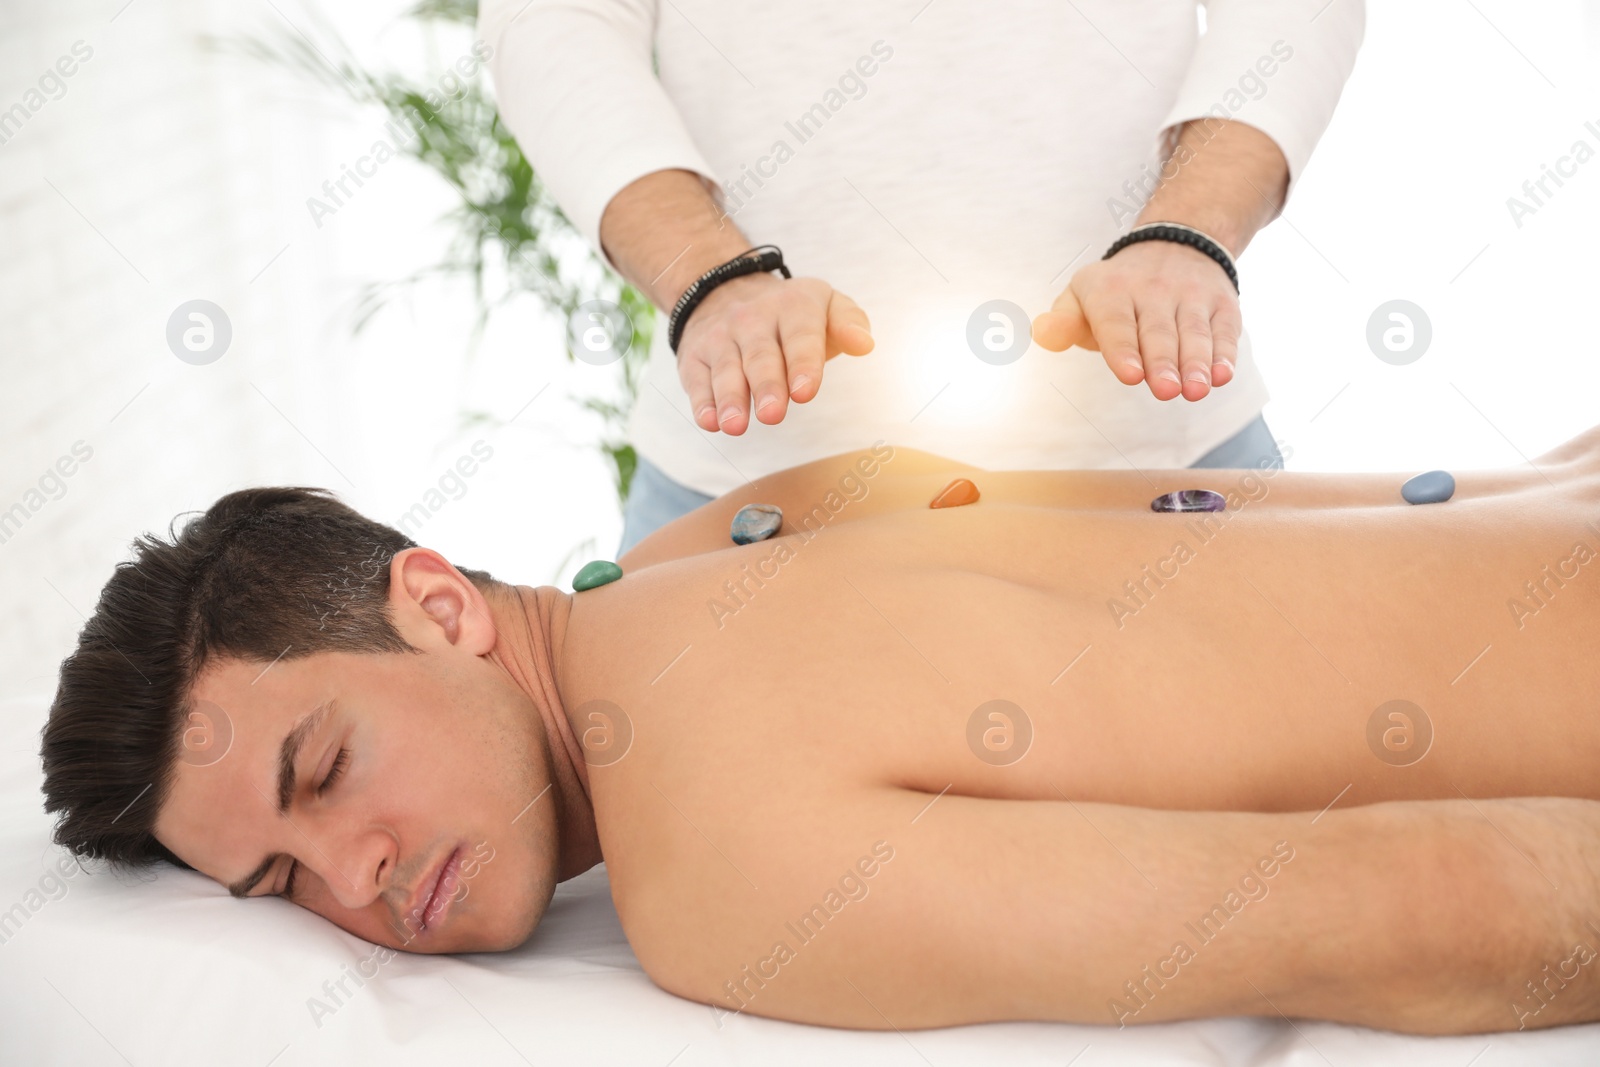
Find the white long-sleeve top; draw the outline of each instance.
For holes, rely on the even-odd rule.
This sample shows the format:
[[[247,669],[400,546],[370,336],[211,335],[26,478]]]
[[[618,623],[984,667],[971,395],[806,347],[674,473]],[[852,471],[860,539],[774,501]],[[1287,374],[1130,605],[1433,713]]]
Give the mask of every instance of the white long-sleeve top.
[[[777,244],[795,276],[818,276],[856,300],[872,320],[873,353],[828,361],[819,395],[772,427],[753,421],[742,437],[706,433],[692,424],[661,313],[629,430],[636,449],[679,483],[716,495],[774,470],[885,440],[993,469],[1185,467],[1252,421],[1269,397],[1245,334],[1234,379],[1199,402],[1155,400],[1146,385],[1121,385],[1098,354],[1075,348],[1056,354],[1034,345],[1006,365],[980,359],[969,344],[969,319],[987,301],[1009,300],[1030,317],[1046,309],[1072,276],[1134,224],[1183,121],[1215,116],[1247,123],[1273,138],[1288,162],[1291,193],[1336,105],[1365,29],[1361,0],[1210,0],[1202,35],[1195,0],[908,0],[894,5],[832,0],[785,4],[718,0],[482,0],[480,18],[501,114],[561,208],[597,249],[604,207],[621,188],[652,171],[682,167],[714,182],[728,214],[754,245]],[[991,346],[1005,347],[1003,321],[980,316]]]

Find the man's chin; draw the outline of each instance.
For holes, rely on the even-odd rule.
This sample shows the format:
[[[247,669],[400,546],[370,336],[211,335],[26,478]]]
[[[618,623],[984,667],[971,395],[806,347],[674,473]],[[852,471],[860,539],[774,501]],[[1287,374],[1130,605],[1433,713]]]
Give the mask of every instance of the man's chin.
[[[528,942],[536,931],[542,918],[542,914],[520,928],[502,932],[496,937],[482,937],[480,947],[456,950],[458,951],[500,952],[518,949]]]

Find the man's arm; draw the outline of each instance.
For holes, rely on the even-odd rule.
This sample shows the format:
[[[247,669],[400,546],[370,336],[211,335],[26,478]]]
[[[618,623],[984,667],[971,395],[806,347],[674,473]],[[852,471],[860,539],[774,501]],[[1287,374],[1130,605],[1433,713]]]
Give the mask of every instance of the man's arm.
[[[1414,1033],[1443,1034],[1541,1027],[1600,1018],[1600,934],[1588,923],[1600,902],[1592,860],[1600,835],[1600,802],[1555,798],[1401,802],[1315,812],[1273,813],[1163,811],[1107,804],[993,799],[901,791],[842,799],[825,821],[838,832],[816,848],[797,843],[761,864],[763,894],[753,894],[709,852],[689,901],[717,901],[715,943],[679,944],[650,975],[673,992],[734,1010],[725,979],[795,935],[783,924],[807,913],[827,874],[872,840],[885,841],[893,856],[871,875],[870,890],[747,1004],[751,1013],[826,1025],[883,1030],[1033,1018],[1120,1025],[1228,1015],[1325,1019]],[[697,916],[670,911],[688,938]]]
[[[1181,222],[1210,234],[1236,256],[1289,197],[1330,120],[1361,44],[1365,12],[1363,0],[1326,4],[1313,0],[1206,0],[1206,28],[1161,128],[1169,150],[1160,174],[1161,184],[1136,220]],[[1194,250],[1151,240],[1128,246],[1111,259],[1086,266],[1034,325],[1035,339],[1046,349],[1061,350],[1073,344],[1101,352],[1118,379],[1132,386],[1144,380],[1157,398],[1198,400],[1232,379],[1241,329],[1236,293],[1220,267]],[[1113,217],[1120,227],[1132,209],[1113,201]]]
[[[666,311],[695,277],[754,246],[724,215],[712,196],[715,175],[651,67],[658,10],[656,0],[481,0],[478,28],[493,52],[491,63],[499,112],[543,182],[579,232],[618,270]],[[756,417],[767,424],[781,421],[790,399],[804,403],[818,393],[824,361],[842,352],[861,356],[872,349],[869,319],[855,303],[820,279],[766,274],[743,277],[718,287],[690,316],[678,348],[679,377],[689,395],[692,416],[701,429],[740,434],[748,427],[753,389]]]
[[[1591,801],[1535,798],[1388,803],[1317,813],[1186,813],[1084,804],[1072,816],[1070,891],[1059,902],[1067,911],[1058,960],[1044,961],[1048,942],[1039,942],[1032,959],[1062,979],[1059,1016],[1083,1021],[1144,1022],[1231,1014],[1328,1019],[1408,1032],[1455,1033],[1517,1028],[1516,1002],[1524,981],[1571,953],[1575,939],[1598,944],[1581,918],[1600,904],[1594,872],[1587,861],[1600,841],[1600,804]],[[1573,984],[1567,1002],[1536,1017],[1540,1027],[1595,1017],[1600,980],[1586,972]],[[1164,964],[1180,941],[1194,951],[1191,959]],[[1027,846],[1042,853],[1053,846],[1038,835]],[[1164,984],[1145,977],[1159,968],[1169,975]]]
[[[1240,122],[1209,119],[1186,122],[1181,128],[1171,160],[1171,178],[1162,183],[1137,217],[1136,225],[1162,221],[1179,222],[1204,231],[1223,244],[1231,255],[1238,258],[1255,234],[1278,215],[1283,205],[1289,178],[1288,164],[1278,145],[1262,131]],[[1178,245],[1174,249],[1199,254]]]

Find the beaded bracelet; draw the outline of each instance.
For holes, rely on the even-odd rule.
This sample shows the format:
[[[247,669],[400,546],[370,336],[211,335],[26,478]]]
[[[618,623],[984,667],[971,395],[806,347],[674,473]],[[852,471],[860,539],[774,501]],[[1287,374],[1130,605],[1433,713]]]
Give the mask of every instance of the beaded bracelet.
[[[1232,257],[1220,244],[1202,231],[1181,224],[1166,222],[1154,222],[1135,227],[1113,243],[1102,258],[1107,259],[1130,244],[1148,240],[1164,240],[1187,245],[1208,256],[1218,263],[1227,274],[1238,294],[1239,290],[1238,274]]]
[[[730,279],[754,273],[778,270],[785,279],[793,277],[783,262],[781,249],[774,245],[764,245],[750,249],[731,260],[712,268],[693,282],[676,301],[669,318],[669,345],[676,355],[680,338],[688,317],[703,299],[717,286]]]

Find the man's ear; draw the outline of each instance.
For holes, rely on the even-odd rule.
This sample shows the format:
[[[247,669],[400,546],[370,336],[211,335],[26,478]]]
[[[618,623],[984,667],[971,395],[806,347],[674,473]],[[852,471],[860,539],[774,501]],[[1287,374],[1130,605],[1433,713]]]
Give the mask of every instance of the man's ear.
[[[496,630],[486,601],[474,583],[437,552],[427,548],[418,547],[401,550],[391,561],[389,602],[402,637],[415,646],[425,648],[441,640],[473,655],[486,655],[496,644]]]

